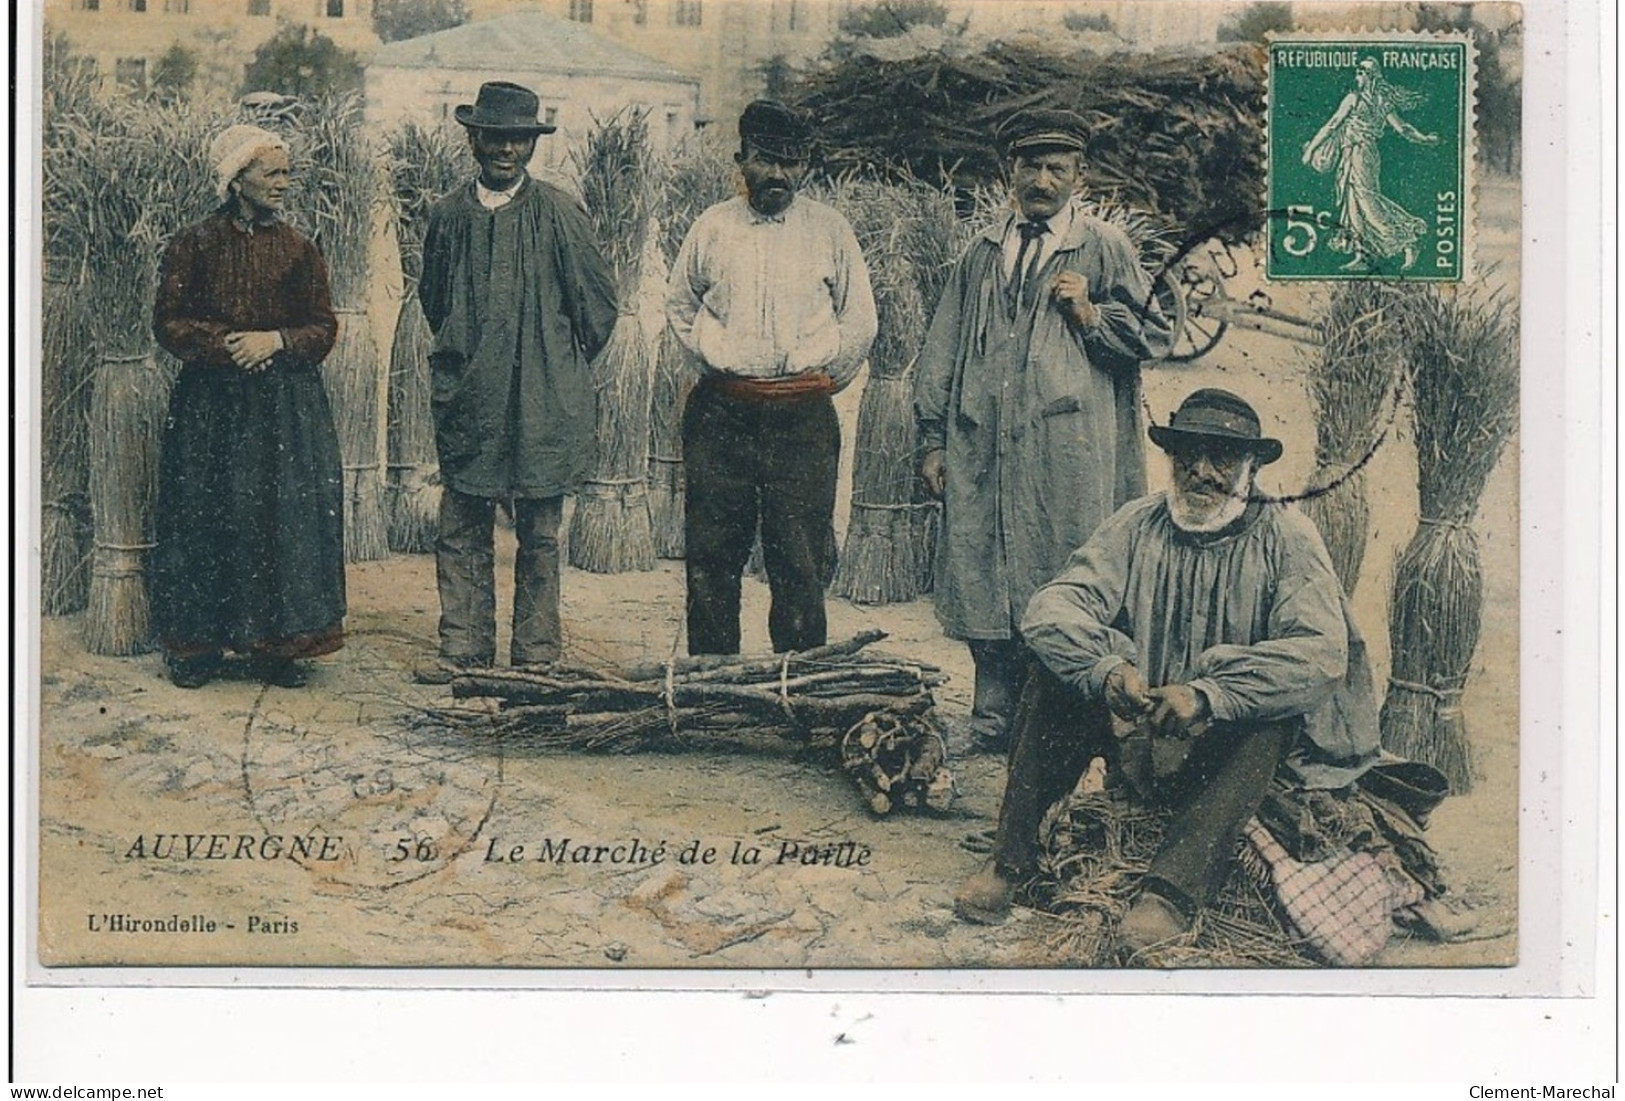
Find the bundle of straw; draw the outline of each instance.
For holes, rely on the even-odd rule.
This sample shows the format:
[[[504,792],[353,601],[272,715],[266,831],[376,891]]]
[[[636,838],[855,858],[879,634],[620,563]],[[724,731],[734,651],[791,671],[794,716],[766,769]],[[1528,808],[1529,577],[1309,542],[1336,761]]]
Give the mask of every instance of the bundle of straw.
[[[1518,332],[1504,298],[1475,301],[1431,288],[1416,297],[1405,326],[1405,358],[1411,378],[1419,471],[1420,519],[1417,532],[1396,563],[1390,609],[1391,677],[1381,716],[1382,741],[1389,751],[1438,767],[1458,793],[1472,789],[1473,766],[1460,703],[1481,628],[1483,585],[1476,535],[1470,527],[1485,486],[1518,422]]]
[[[462,136],[444,127],[430,128],[409,120],[388,136],[389,171],[394,201],[394,219],[403,277],[403,296],[392,343],[389,367],[386,420],[388,545],[391,551],[413,553],[432,551],[438,507],[438,467],[430,401],[431,388],[429,359],[433,339],[415,291],[422,272],[422,253],[430,208],[436,201],[473,175],[472,159]]]
[[[620,316],[594,367],[597,400],[596,455],[593,468],[578,498],[569,530],[568,551],[570,564],[592,572],[609,573],[654,569],[655,553],[648,498],[648,449],[654,352],[638,311],[646,280],[665,282],[648,201],[657,184],[645,110],[628,108],[598,126],[575,156],[585,205],[600,246],[616,276]]]
[[[96,359],[90,317],[82,284],[62,278],[60,271],[48,270],[42,287],[41,424],[41,562],[42,612],[46,615],[72,614],[83,609],[88,596],[91,543],[91,519],[89,509],[89,402]]]
[[[656,553],[661,558],[675,559],[684,557],[684,472],[681,428],[684,406],[697,376],[697,364],[663,323],[656,347],[656,363],[651,404],[648,472],[650,517]],[[692,223],[705,209],[734,195],[736,171],[731,163],[704,144],[691,143],[677,152],[666,169],[659,195],[658,219],[664,257],[676,257]]]
[[[291,135],[296,159],[290,207],[306,224],[328,265],[333,306],[339,322],[337,341],[322,367],[339,442],[345,487],[344,536],[346,561],[380,560],[388,554],[383,472],[384,444],[380,422],[381,398],[386,386],[385,368],[366,312],[369,277],[368,253],[374,215],[383,199],[379,165],[366,137],[360,97],[340,94],[314,103]]]
[[[96,359],[84,278],[88,244],[86,214],[72,202],[74,190],[61,176],[75,169],[77,153],[70,145],[84,130],[78,111],[94,91],[88,71],[71,52],[66,39],[46,33],[43,52],[42,189],[41,229],[45,248],[41,308],[41,605],[44,615],[70,614],[84,609],[88,593],[91,534],[89,507],[89,398]]]
[[[847,177],[835,181],[829,198],[852,225],[869,266],[880,329],[869,354],[869,376],[860,405],[855,446],[850,520],[834,583],[834,593],[861,604],[883,604],[916,600],[920,591],[919,509],[916,470],[916,430],[913,412],[913,368],[928,325],[929,309],[915,271],[917,224],[928,217],[927,208],[947,202],[951,216],[951,199],[920,183],[888,184]]]
[[[1385,436],[1389,425],[1383,415],[1395,388],[1401,354],[1399,334],[1409,294],[1399,285],[1376,282],[1352,282],[1339,285],[1319,323],[1321,341],[1308,372],[1310,396],[1316,411],[1316,466],[1301,506],[1319,530],[1346,593],[1353,595],[1363,561],[1370,516],[1365,489],[1365,466]]]
[[[204,146],[219,121],[184,104],[161,105],[100,100],[59,121],[69,133],[51,188],[60,189],[50,200],[76,208],[85,248],[88,295],[96,304],[90,319],[98,360],[90,396],[88,488],[94,545],[83,628],[87,649],[102,654],[133,654],[150,647],[151,613],[145,577],[146,552],[152,548],[158,448],[173,371],[156,360],[150,316],[162,246],[175,230],[198,219],[214,201]]]

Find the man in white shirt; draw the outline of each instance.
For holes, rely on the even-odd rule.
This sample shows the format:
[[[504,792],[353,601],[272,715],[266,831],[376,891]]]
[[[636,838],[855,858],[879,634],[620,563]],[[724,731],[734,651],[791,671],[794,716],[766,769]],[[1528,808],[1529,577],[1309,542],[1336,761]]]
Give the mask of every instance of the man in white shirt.
[[[772,600],[768,629],[775,652],[801,650],[825,644],[827,631],[823,594],[835,551],[832,523],[840,445],[839,427],[831,397],[854,379],[876,334],[877,318],[867,270],[852,228],[838,211],[796,193],[807,169],[811,129],[800,115],[779,103],[760,99],[747,106],[740,120],[741,151],[736,155],[748,194],[710,207],[694,222],[673,266],[666,309],[672,330],[699,362],[703,373],[684,410],[685,520],[688,649],[691,654],[739,652],[741,576],[759,523]]]

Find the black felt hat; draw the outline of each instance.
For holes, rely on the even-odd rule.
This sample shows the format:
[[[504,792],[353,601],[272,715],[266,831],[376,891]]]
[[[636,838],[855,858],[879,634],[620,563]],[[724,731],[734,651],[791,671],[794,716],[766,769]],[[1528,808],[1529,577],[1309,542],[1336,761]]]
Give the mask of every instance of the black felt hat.
[[[1247,450],[1256,456],[1260,465],[1272,463],[1281,456],[1282,446],[1279,440],[1262,436],[1260,421],[1254,409],[1243,399],[1229,391],[1214,388],[1196,390],[1184,400],[1166,427],[1153,425],[1148,429],[1151,440],[1164,451],[1203,446]]]
[[[1086,148],[1087,128],[1082,118],[1071,111],[1047,108],[1029,108],[1013,115],[1000,125],[997,136],[1003,145],[1007,156],[1042,151],[1070,151],[1083,152]]]
[[[741,141],[772,157],[788,160],[807,160],[812,138],[812,126],[803,114],[775,100],[759,99],[748,104],[739,119],[739,132]]]
[[[528,88],[510,82],[494,81],[481,84],[475,104],[457,106],[454,112],[455,120],[467,128],[522,133],[533,136],[554,133],[557,127],[538,120],[540,103],[537,95]]]

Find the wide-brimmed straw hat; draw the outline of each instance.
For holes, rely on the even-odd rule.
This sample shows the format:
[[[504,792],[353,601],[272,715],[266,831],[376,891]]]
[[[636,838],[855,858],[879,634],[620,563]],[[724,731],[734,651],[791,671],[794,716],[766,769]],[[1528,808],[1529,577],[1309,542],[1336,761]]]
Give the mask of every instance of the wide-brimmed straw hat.
[[[456,106],[454,113],[457,122],[468,128],[508,132],[523,133],[532,136],[554,133],[557,127],[538,120],[540,104],[537,95],[529,89],[510,82],[494,81],[481,84],[475,104]]]
[[[1279,440],[1263,436],[1259,418],[1252,406],[1239,396],[1223,389],[1205,388],[1191,393],[1181,404],[1166,427],[1153,425],[1148,429],[1151,440],[1165,452],[1204,446],[1250,451],[1261,465],[1272,463],[1281,456],[1282,446]]]

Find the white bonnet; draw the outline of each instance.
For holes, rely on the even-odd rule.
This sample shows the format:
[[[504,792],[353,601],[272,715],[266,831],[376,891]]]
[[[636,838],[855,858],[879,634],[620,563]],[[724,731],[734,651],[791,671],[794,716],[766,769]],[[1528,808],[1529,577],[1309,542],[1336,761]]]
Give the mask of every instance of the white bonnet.
[[[230,126],[215,138],[210,146],[209,155],[216,172],[216,190],[221,201],[228,197],[230,183],[262,153],[272,150],[289,151],[285,140],[273,132],[257,126],[239,124]]]

